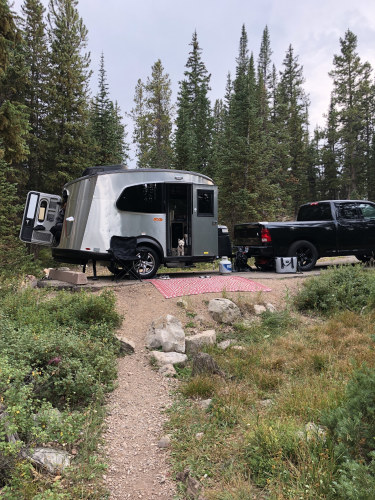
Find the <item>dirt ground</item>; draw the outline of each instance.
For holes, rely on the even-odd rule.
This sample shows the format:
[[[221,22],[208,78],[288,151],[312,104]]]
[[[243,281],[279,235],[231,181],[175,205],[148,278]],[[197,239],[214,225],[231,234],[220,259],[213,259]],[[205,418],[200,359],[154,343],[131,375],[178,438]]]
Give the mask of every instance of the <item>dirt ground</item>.
[[[160,438],[164,435],[163,428],[166,418],[165,409],[171,405],[173,400],[173,392],[178,382],[159,375],[150,365],[147,351],[144,346],[145,336],[153,320],[169,313],[179,318],[183,325],[191,321],[185,310],[177,305],[178,299],[165,299],[159,291],[150,283],[129,282],[124,286],[115,287],[118,311],[123,315],[123,324],[117,335],[127,338],[135,343],[135,353],[118,360],[118,388],[109,396],[108,405],[107,429],[104,436],[109,465],[104,480],[113,500],[132,499],[155,499],[172,500],[177,491],[171,476],[169,465],[169,450],[158,446]],[[246,292],[226,293],[227,298],[236,298],[240,295],[242,300],[251,301],[256,303],[269,302],[281,310],[303,282],[303,277],[292,277],[280,279],[260,279],[252,273],[245,276],[271,288],[271,292],[256,293]],[[202,330],[215,325],[208,313],[207,301],[216,297],[221,297],[222,293],[211,293],[185,297],[189,308],[204,319]]]

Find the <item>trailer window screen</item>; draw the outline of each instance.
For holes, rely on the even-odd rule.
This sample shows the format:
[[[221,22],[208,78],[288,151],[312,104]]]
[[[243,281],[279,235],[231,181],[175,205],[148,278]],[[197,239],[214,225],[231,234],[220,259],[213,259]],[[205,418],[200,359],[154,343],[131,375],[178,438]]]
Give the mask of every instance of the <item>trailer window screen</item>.
[[[200,216],[214,216],[214,192],[210,190],[211,191],[205,190],[197,190],[198,206],[198,211],[197,215]]]
[[[125,211],[147,213],[160,213],[164,212],[163,208],[162,183],[151,183],[149,184],[143,184],[127,187],[122,193],[117,201],[116,205],[119,210]]]

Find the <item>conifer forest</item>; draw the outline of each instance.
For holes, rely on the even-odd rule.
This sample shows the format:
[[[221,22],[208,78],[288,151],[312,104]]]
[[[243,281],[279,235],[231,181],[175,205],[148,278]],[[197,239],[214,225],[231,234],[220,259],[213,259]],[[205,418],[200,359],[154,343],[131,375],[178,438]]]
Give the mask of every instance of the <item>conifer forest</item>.
[[[200,46],[197,32],[193,30],[191,41],[180,61],[185,74],[180,82],[176,102],[172,101],[171,80],[161,58],[155,61],[145,82],[139,79],[135,87],[132,110],[121,110],[117,102],[111,100],[105,65],[105,54],[102,54],[99,74],[93,74],[87,44],[89,33],[78,11],[78,0],[50,0],[48,9],[38,0],[24,0],[20,16],[13,11],[10,0],[0,0],[0,197],[0,253],[10,266],[20,250],[16,241],[26,193],[31,189],[60,194],[63,184],[78,177],[87,166],[128,163],[131,142],[136,156],[136,166],[142,168],[169,168],[197,171],[212,177],[219,187],[220,222],[232,227],[236,222],[262,220],[283,220],[293,218],[300,203],[322,199],[375,199],[374,75],[371,65],[362,59],[357,50],[357,35],[348,29],[337,41],[337,51],[332,56],[330,75],[332,84],[325,126],[312,129],[309,123],[309,98],[304,87],[303,62],[290,44],[280,68],[273,65],[271,35],[266,25],[258,47],[249,47],[246,26],[239,27],[238,53],[232,55],[236,65],[235,74],[228,74],[222,99],[210,102],[210,72],[204,61],[204,48]],[[91,80],[98,82],[96,94],[89,90]],[[130,138],[126,127],[131,120],[133,131]]]

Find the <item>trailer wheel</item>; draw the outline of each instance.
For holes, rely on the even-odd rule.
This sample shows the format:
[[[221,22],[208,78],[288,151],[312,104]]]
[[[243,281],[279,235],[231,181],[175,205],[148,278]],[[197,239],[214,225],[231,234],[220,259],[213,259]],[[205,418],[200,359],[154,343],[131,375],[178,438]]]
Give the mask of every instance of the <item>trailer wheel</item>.
[[[299,269],[301,271],[309,271],[313,269],[318,259],[318,253],[316,247],[308,241],[302,240],[296,242],[291,245],[288,251],[288,256],[296,256],[297,258]]]
[[[138,254],[141,258],[140,262],[135,265],[137,272],[141,278],[148,279],[152,278],[156,273],[159,267],[160,263],[160,259],[156,251],[149,247],[145,246],[141,246],[137,248]]]

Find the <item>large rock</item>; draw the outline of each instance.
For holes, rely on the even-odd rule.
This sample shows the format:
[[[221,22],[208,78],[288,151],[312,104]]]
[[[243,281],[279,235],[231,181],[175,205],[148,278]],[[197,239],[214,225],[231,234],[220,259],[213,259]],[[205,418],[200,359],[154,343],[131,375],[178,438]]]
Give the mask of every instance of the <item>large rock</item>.
[[[240,319],[241,315],[239,308],[231,300],[222,298],[218,298],[210,300],[208,308],[209,311],[214,320],[220,323],[230,324],[234,323]]]
[[[168,352],[152,351],[150,354],[153,359],[155,359],[156,363],[160,366],[165,365],[173,365],[184,366],[187,361],[187,355],[175,352]]]
[[[172,352],[185,353],[185,334],[181,322],[175,317],[171,315],[167,315],[166,318],[160,318],[152,323],[146,337],[146,346],[151,349],[162,348],[163,352]]]
[[[215,344],[216,340],[216,335],[215,330],[208,330],[186,338],[186,352],[189,354],[197,353],[201,350],[203,346],[207,345],[211,345]]]
[[[51,448],[44,448],[36,448],[27,454],[28,457],[34,465],[36,465],[44,469],[53,474],[62,472],[65,468],[70,466],[72,458],[70,454],[65,451]]]

